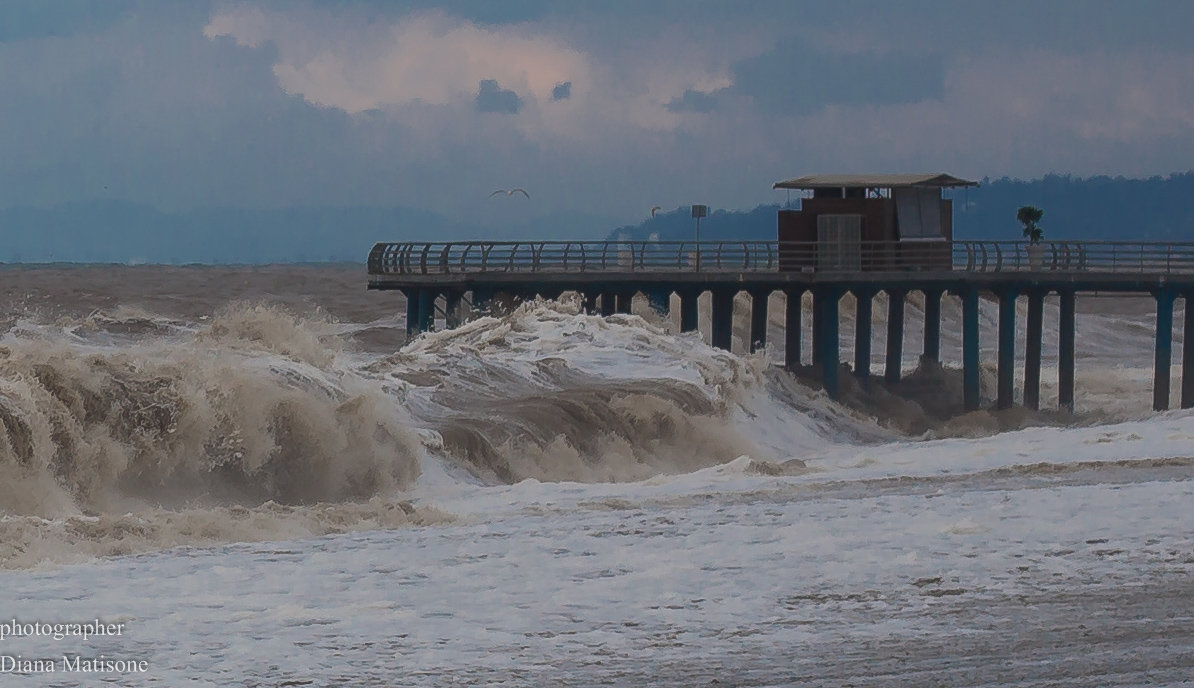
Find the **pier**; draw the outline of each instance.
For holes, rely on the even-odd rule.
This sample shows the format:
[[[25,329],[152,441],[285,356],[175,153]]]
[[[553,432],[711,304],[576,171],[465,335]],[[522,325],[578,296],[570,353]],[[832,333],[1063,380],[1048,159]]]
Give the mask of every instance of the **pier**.
[[[907,294],[921,292],[925,305],[923,360],[940,362],[941,300],[946,293],[959,297],[962,306],[962,364],[965,410],[980,408],[979,367],[981,346],[997,347],[997,408],[1009,408],[1015,403],[1016,299],[1022,296],[1028,300],[1022,402],[1031,409],[1039,408],[1044,298],[1055,293],[1059,300],[1058,406],[1073,411],[1075,359],[1075,298],[1081,294],[1151,295],[1156,303],[1153,409],[1166,410],[1170,404],[1173,310],[1180,298],[1185,310],[1180,406],[1194,407],[1194,357],[1194,243],[1048,242],[953,241],[943,245],[883,241],[854,244],[849,261],[834,259],[839,243],[813,242],[509,242],[377,243],[368,257],[369,290],[399,290],[406,296],[408,334],[429,330],[438,309],[450,328],[459,324],[461,302],[467,300],[473,311],[485,311],[496,298],[557,298],[565,292],[581,293],[586,312],[604,315],[629,312],[632,297],[643,293],[655,309],[666,315],[673,295],[678,296],[681,332],[698,329],[697,299],[707,291],[712,301],[709,326],[712,346],[730,350],[735,295],[745,291],[751,296],[749,347],[752,352],[767,344],[767,300],[777,291],[786,295],[785,364],[792,369],[802,364],[801,299],[810,292],[814,304],[811,348],[815,370],[829,396],[838,397],[842,367],[839,331],[841,297],[850,292],[857,302],[853,373],[864,379],[870,374],[872,303],[881,291],[888,297],[884,382],[900,380],[905,326],[904,304]],[[980,341],[979,296],[998,302],[998,329],[995,343]]]

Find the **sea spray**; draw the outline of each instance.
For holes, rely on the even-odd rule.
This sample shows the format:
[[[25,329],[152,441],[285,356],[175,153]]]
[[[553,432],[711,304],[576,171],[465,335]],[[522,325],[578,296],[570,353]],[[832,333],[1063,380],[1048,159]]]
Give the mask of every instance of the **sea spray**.
[[[310,323],[270,308],[231,308],[190,333],[142,338],[119,347],[65,340],[44,330],[37,336],[8,334],[0,351],[0,473],[0,511],[48,517],[122,509],[136,504],[167,505],[204,501],[258,504],[266,500],[294,503],[361,498],[406,485],[417,476],[419,441],[388,397],[347,368],[334,349],[321,348]]]
[[[0,348],[0,521],[2,565],[22,567],[175,546],[307,537],[334,532],[440,522],[447,517],[404,492],[430,464],[450,479],[502,484],[522,480],[623,481],[694,472],[746,456],[747,466],[796,466],[827,451],[889,442],[905,433],[980,435],[997,432],[1007,423],[986,413],[942,422],[930,387],[900,397],[873,385],[848,407],[831,401],[815,386],[774,365],[782,350],[736,355],[707,346],[696,333],[670,334],[668,321],[652,315],[585,316],[576,300],[529,302],[500,317],[478,317],[456,329],[429,333],[401,346],[401,299],[362,291],[360,297],[328,297],[366,315],[354,321],[334,320],[318,310],[234,303],[204,313],[198,301],[185,301],[185,312],[175,312],[166,297],[149,307],[125,300],[110,309],[56,313],[49,309],[10,313]],[[1105,394],[1122,397],[1124,389],[1147,388],[1147,376],[1117,367]],[[246,292],[239,277],[190,294],[204,304]],[[127,292],[154,292],[161,284],[125,285],[105,271],[95,272]],[[946,298],[943,352],[950,354],[954,309]],[[1114,317],[1079,324],[1118,332]],[[957,386],[954,371],[942,374],[947,395]],[[849,309],[843,313],[843,338],[849,343]],[[920,310],[914,301],[908,308],[910,323]],[[905,374],[912,388],[923,375]]]
[[[423,334],[397,353],[366,367],[381,380],[400,380],[410,413],[441,434],[447,458],[490,482],[515,482],[526,478],[590,482],[639,480],[663,473],[687,473],[747,455],[763,460],[783,459],[807,446],[820,446],[840,438],[892,436],[805,386],[789,400],[769,396],[769,379],[786,374],[772,366],[764,353],[742,357],[705,345],[696,334],[674,335],[636,315],[595,316],[582,314],[577,298],[557,301],[530,301],[500,317],[482,317],[453,330]],[[791,431],[782,446],[761,445],[752,435],[763,433],[749,416],[775,412],[781,415]]]

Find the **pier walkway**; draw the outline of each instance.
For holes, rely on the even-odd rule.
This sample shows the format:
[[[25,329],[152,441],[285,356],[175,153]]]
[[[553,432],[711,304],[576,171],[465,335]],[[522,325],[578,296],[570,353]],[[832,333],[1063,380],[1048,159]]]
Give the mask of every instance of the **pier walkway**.
[[[1194,243],[934,241],[828,243],[812,242],[474,242],[440,243],[377,243],[368,257],[369,289],[402,291],[407,298],[407,328],[410,333],[429,330],[440,299],[449,328],[458,323],[461,303],[468,295],[474,310],[484,310],[496,295],[555,298],[568,290],[582,293],[587,312],[606,314],[629,311],[632,296],[641,292],[662,313],[668,309],[672,293],[679,297],[681,331],[698,329],[697,297],[709,291],[712,298],[710,329],[712,345],[729,350],[735,294],[744,291],[751,295],[750,346],[752,352],[767,342],[767,301],[775,290],[786,294],[785,362],[790,368],[801,365],[801,300],[806,291],[813,296],[812,359],[828,394],[837,396],[841,369],[839,342],[839,300],[848,292],[857,298],[854,372],[865,382],[870,374],[872,300],[880,291],[888,294],[885,382],[898,382],[902,370],[905,298],[909,292],[921,291],[925,304],[923,358],[940,362],[941,300],[946,292],[961,298],[965,409],[979,409],[979,296],[984,293],[998,301],[997,407],[1013,405],[1017,297],[1028,298],[1022,403],[1029,408],[1039,408],[1043,307],[1045,295],[1059,295],[1058,405],[1074,409],[1075,298],[1082,293],[1149,294],[1155,299],[1154,409],[1167,410],[1170,396],[1173,314],[1176,299],[1184,300],[1181,407],[1194,407]]]

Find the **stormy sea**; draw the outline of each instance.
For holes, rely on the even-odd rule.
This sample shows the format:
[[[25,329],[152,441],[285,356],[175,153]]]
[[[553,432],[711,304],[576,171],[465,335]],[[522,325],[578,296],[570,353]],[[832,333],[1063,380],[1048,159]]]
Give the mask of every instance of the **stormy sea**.
[[[1079,297],[1076,410],[1056,410],[1056,303],[1046,303],[1042,411],[961,412],[959,307],[949,296],[943,304],[942,366],[919,361],[921,304],[910,298],[903,379],[890,387],[845,375],[842,401],[832,402],[801,372],[783,370],[782,294],[772,296],[770,346],[756,354],[743,353],[746,309],[740,308],[733,353],[708,347],[708,332],[678,334],[677,321],[636,302],[633,315],[586,316],[577,297],[517,304],[406,341],[402,296],[367,290],[363,266],[239,267],[81,266],[3,267],[0,277],[0,686],[262,686],[895,686],[1180,685],[1194,675],[1194,412],[1152,412],[1153,304],[1147,299]],[[982,302],[983,394],[994,395],[995,304]],[[873,371],[881,378],[885,311],[876,303]],[[842,303],[842,360],[851,360],[853,304]]]

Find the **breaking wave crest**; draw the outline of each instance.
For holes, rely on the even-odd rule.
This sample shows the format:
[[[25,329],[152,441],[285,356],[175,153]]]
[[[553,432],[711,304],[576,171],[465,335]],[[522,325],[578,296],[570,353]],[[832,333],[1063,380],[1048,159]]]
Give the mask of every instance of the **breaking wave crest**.
[[[166,336],[142,337],[119,345],[87,339],[95,318],[69,328],[31,327],[4,337],[0,355],[0,509],[9,514],[55,517],[122,510],[140,505],[174,506],[198,502],[258,504],[268,500],[294,504],[364,498],[408,484],[417,474],[417,439],[382,393],[342,365],[334,347],[323,347],[312,324],[271,308],[246,306],[227,309],[206,325]]]
[[[575,303],[534,302],[505,316],[480,318],[457,330],[427,334],[387,357],[353,349],[354,327],[316,315],[301,317],[276,307],[247,304],[230,305],[209,318],[173,319],[129,307],[77,317],[16,319],[0,340],[0,527],[3,566],[24,566],[177,546],[309,536],[344,530],[436,522],[448,517],[403,500],[419,474],[422,460],[440,460],[457,465],[483,482],[636,480],[662,473],[685,472],[766,451],[742,435],[733,418],[747,390],[761,382],[765,362],[709,349],[693,337],[674,337],[636,317],[597,318],[579,314]]]
[[[483,317],[454,330],[425,334],[398,353],[368,367],[377,375],[405,379],[408,408],[442,437],[444,457],[489,482],[515,482],[529,478],[548,481],[605,482],[639,480],[662,473],[685,473],[743,456],[769,452],[745,435],[735,417],[750,389],[762,389],[767,365],[762,356],[743,358],[704,346],[695,335],[672,336],[638,316],[593,317],[579,313],[579,301],[524,303],[505,317]]]
[[[784,472],[828,447],[882,444],[902,437],[977,436],[1051,419],[982,411],[958,416],[962,386],[957,372],[930,366],[906,375],[898,387],[864,386],[843,374],[843,406],[771,364],[776,351],[737,356],[705,345],[698,333],[672,334],[656,315],[583,315],[578,299],[525,302],[504,315],[478,317],[455,329],[423,334],[403,346],[399,320],[381,315],[343,323],[317,311],[304,316],[276,306],[236,303],[209,314],[164,314],[133,306],[65,316],[9,314],[0,345],[0,566],[26,566],[176,546],[304,537],[342,531],[440,522],[450,517],[407,500],[427,462],[448,464],[450,476],[486,485],[524,481],[633,482],[661,474],[689,473],[747,456],[759,472]]]
[[[448,455],[465,461],[474,469],[505,483],[529,478],[588,482],[638,480],[661,473],[685,472],[722,462],[739,455],[758,453],[753,444],[745,440],[725,417],[724,412],[698,388],[683,382],[655,380],[633,383],[605,383],[510,399],[497,414],[462,415],[438,425]]]

